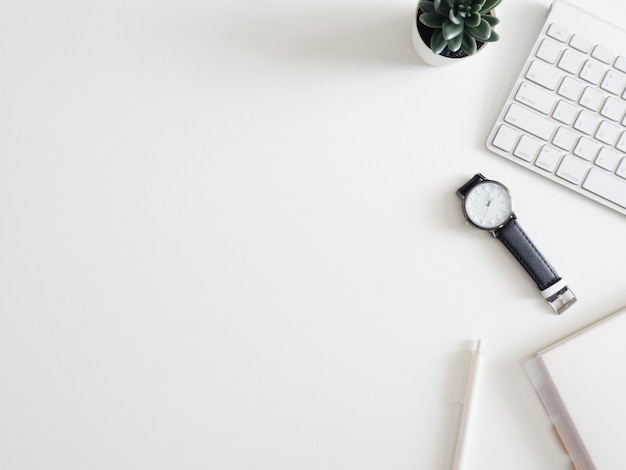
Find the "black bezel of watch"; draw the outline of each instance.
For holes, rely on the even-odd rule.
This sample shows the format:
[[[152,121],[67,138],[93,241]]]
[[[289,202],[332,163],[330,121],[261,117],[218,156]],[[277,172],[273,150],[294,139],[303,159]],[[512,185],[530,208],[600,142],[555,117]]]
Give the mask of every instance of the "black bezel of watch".
[[[494,229],[480,227],[470,220],[465,208],[466,195],[477,185],[487,182],[493,182],[498,184],[508,191],[501,183],[488,179],[478,172],[455,193],[463,202],[463,213],[467,221],[476,227],[490,232],[495,238],[499,239],[517,260],[534,281],[543,296],[557,314],[561,314],[577,301],[574,294],[539,251],[518,223],[516,216],[512,210],[507,220]]]

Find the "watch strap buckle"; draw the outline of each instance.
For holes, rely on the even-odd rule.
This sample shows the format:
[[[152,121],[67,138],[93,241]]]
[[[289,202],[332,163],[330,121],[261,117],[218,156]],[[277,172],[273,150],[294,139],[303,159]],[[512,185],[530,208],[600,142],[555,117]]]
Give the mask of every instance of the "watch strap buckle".
[[[542,291],[541,292],[543,296],[556,313],[560,315],[577,301],[577,299],[575,295],[567,285],[563,279],[559,279],[559,280]]]

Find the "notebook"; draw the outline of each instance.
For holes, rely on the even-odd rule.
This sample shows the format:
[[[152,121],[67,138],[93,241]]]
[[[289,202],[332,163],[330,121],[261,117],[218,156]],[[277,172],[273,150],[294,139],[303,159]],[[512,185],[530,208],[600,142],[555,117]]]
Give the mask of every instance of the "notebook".
[[[535,357],[526,363],[527,371],[577,470],[607,470],[626,469],[626,347],[626,312],[625,308],[573,334],[538,352]]]

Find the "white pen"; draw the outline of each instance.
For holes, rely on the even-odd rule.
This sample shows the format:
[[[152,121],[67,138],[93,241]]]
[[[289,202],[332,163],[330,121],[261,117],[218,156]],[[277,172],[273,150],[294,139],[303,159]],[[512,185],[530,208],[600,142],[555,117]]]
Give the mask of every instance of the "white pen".
[[[484,356],[482,349],[482,340],[478,339],[475,350],[469,352],[469,355],[466,372],[466,381],[460,401],[462,407],[455,452],[452,468],[454,470],[461,470],[465,467],[465,463],[467,459],[467,445],[472,417],[474,413],[477,392],[483,366]]]

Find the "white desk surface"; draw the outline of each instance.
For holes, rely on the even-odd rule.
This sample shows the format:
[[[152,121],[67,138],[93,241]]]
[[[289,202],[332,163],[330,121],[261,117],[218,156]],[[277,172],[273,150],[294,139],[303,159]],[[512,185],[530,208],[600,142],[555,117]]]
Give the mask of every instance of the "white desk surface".
[[[499,8],[501,41],[467,62],[443,69],[426,66],[414,55],[409,36],[416,2],[356,0],[234,2],[225,0],[25,0],[5,3],[0,21],[0,406],[0,467],[8,469],[269,469],[447,469],[453,451],[457,406],[454,402],[465,350],[480,336],[488,351],[469,458],[472,469],[570,469],[522,363],[540,347],[626,305],[624,279],[625,218],[521,169],[485,150],[484,140],[538,32],[549,1],[505,1]],[[465,225],[455,190],[477,171],[506,183],[512,191],[521,224],[579,297],[579,303],[561,317],[553,315],[530,279],[503,247],[488,235]],[[613,18],[626,18],[626,5],[602,0]]]

